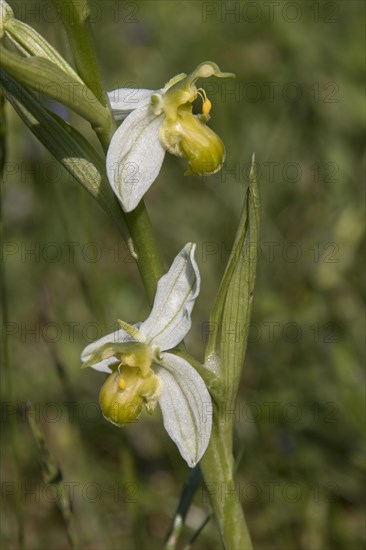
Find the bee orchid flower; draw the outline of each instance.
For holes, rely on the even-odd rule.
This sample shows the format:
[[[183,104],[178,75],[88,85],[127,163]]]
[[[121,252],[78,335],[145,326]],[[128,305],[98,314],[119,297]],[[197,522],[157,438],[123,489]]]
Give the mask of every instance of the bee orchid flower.
[[[194,258],[195,245],[189,242],[177,256],[169,270],[159,281],[153,306],[147,321],[133,325],[119,321],[120,329],[87,346],[82,353],[83,367],[90,367],[109,374],[100,391],[100,404],[104,417],[115,425],[120,426],[136,421],[140,415],[144,405],[148,413],[152,413],[159,402],[165,428],[189,466],[192,467],[199,461],[206,449],[210,438],[212,422],[212,408],[210,395],[202,378],[188,361],[168,351],[178,345],[186,335],[191,326],[191,312],[200,287],[200,277],[198,267]]]
[[[210,117],[211,103],[203,88],[196,88],[196,82],[199,78],[218,77],[233,77],[233,73],[223,73],[214,62],[203,62],[190,75],[180,74],[174,77],[161,89],[156,91],[143,89],[120,88],[108,93],[115,119],[126,117],[113,136],[107,155],[107,172],[110,183],[123,208],[127,212],[133,210],[158,176],[166,151],[178,157],[186,157],[188,161],[188,170],[186,174],[206,175],[215,173],[221,168],[225,158],[225,148],[221,139],[206,124]],[[193,103],[199,96],[202,100],[202,113],[196,115],[192,114]]]

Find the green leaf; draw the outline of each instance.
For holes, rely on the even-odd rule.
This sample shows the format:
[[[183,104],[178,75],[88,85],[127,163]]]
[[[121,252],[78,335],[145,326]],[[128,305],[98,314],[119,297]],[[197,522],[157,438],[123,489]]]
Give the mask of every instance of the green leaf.
[[[56,100],[68,106],[75,112],[90,122],[95,129],[111,126],[112,122],[110,112],[98,100],[89,88],[78,79],[66,72],[53,62],[43,57],[34,56],[28,57],[22,57],[9,51],[0,44],[0,65],[7,73],[21,84],[29,87],[42,95]]]
[[[5,33],[12,41],[16,46],[21,48],[26,55],[41,57],[45,58],[55,64],[73,79],[83,84],[82,80],[79,76],[66,61],[49,42],[42,37],[37,31],[27,24],[14,18],[12,18],[7,21],[5,28]]]
[[[46,109],[36,100],[33,94],[20,85],[0,69],[0,79],[5,91],[6,97],[20,117],[38,139],[82,186],[95,198],[117,225],[127,243],[131,242],[130,235],[125,223],[121,208],[109,184],[105,171],[105,165],[104,161],[81,134],[59,117]]]
[[[248,332],[255,282],[259,233],[260,209],[255,160],[253,154],[249,186],[246,192],[241,217],[233,247],[219,290],[210,319],[210,334],[206,349],[205,366],[218,375],[221,383],[220,399],[232,404],[235,398],[243,365],[247,344]]]

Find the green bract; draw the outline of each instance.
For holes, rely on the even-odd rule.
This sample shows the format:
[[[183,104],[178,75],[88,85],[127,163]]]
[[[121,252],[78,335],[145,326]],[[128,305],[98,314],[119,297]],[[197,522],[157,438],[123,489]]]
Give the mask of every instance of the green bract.
[[[231,402],[235,400],[246,351],[248,330],[254,291],[259,238],[259,195],[255,159],[253,154],[249,186],[246,192],[241,217],[232,250],[220,287],[210,319],[210,334],[206,349],[206,367],[219,376],[220,380],[220,399]]]

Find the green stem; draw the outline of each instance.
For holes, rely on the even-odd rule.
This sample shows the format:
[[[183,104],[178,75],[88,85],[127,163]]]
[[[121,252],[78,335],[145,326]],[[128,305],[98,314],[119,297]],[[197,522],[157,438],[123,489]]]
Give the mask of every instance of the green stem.
[[[87,0],[59,0],[63,21],[69,40],[78,73],[85,83],[93,92],[103,105],[108,106],[108,99],[104,91],[95,54],[95,50],[92,38],[89,17],[89,10]],[[128,243],[134,251],[137,263],[146,291],[149,302],[152,304],[154,297],[158,280],[165,272],[164,265],[151,224],[150,220],[143,201],[137,207],[133,212],[123,214],[131,235],[132,243]],[[94,128],[105,152],[108,150],[110,141],[115,129],[114,124],[108,122],[104,128]]]
[[[91,34],[90,17],[90,12],[87,0],[57,0],[60,6],[63,24],[67,33],[77,71],[81,78],[93,92],[103,106],[108,106],[108,100],[101,83],[96,55],[94,45]]]
[[[216,412],[214,416],[215,420],[209,445],[200,463],[201,469],[211,503],[216,522],[219,528],[225,550],[252,550],[252,544],[237,490],[233,477],[234,465],[232,450],[232,423],[224,423],[225,419]]]
[[[124,214],[125,220],[129,229],[132,239],[132,245],[133,249],[136,254],[136,259],[140,274],[144,284],[149,302],[152,305],[154,298],[158,281],[165,272],[164,263],[159,250],[158,246],[143,199],[136,208],[131,212]]]
[[[87,0],[58,0],[61,12],[63,24],[66,31],[78,74],[93,93],[100,103],[105,107],[109,106],[108,98],[104,90],[101,79],[91,32],[90,17],[90,12]],[[93,127],[104,148],[109,142],[115,130],[115,126],[112,115],[104,127]]]

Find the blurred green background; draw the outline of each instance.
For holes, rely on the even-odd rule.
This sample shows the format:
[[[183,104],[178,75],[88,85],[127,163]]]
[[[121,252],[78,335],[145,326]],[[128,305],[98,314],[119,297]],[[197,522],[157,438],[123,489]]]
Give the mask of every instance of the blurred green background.
[[[364,115],[363,73],[365,66],[364,3],[353,0],[332,2],[194,2],[190,1],[90,2],[96,48],[106,89],[128,86],[157,89],[177,73],[191,71],[203,60],[214,60],[223,71],[236,72],[236,81],[212,79],[203,83],[213,104],[211,126],[225,142],[227,153],[224,170],[206,180],[184,176],[185,161],[167,155],[161,173],[145,199],[167,266],[187,241],[197,242],[197,257],[203,281],[188,342],[191,353],[204,357],[205,327],[236,230],[253,151],[257,157],[262,200],[261,251],[248,350],[236,414],[237,450],[243,454],[237,473],[238,491],[256,549],[362,549],[365,544],[364,505],[364,329],[361,261],[364,256],[362,170]],[[80,352],[87,343],[114,327],[117,318],[133,321],[145,319],[149,311],[139,274],[115,227],[96,203],[61,169],[7,105],[8,156],[4,174],[4,250],[9,318],[4,333],[8,340],[14,397],[3,391],[2,486],[2,548],[18,548],[16,520],[17,501],[23,516],[26,549],[69,548],[62,518],[42,479],[36,446],[22,412],[22,404],[31,399],[48,444],[60,466],[72,500],[81,548],[160,548],[189,470],[163,429],[159,412],[121,431],[102,419],[98,410],[98,394],[103,374],[80,370]],[[71,61],[70,52],[53,2],[10,2],[18,17],[38,30]],[[204,519],[208,509],[205,488],[199,487],[181,539],[186,543]],[[220,548],[216,527],[210,521],[195,544],[196,549]],[[93,143],[97,143],[86,123],[63,108],[57,109]],[[17,478],[9,431],[9,420],[13,418],[19,459]]]

